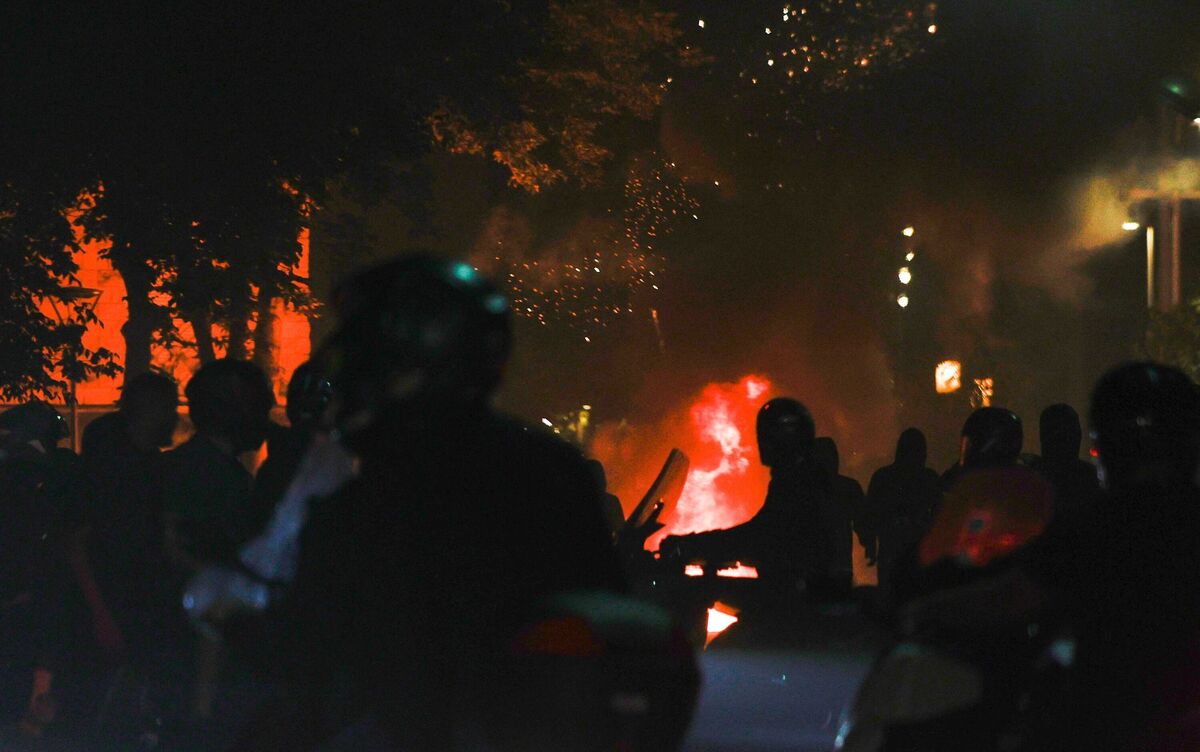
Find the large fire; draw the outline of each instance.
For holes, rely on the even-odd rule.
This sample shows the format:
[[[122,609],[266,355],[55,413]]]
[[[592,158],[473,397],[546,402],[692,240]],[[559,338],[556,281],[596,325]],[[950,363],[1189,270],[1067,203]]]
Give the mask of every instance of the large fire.
[[[628,511],[648,488],[670,448],[677,447],[689,456],[692,466],[675,512],[665,523],[665,528],[646,543],[653,551],[665,535],[729,528],[750,519],[763,504],[768,481],[767,471],[758,462],[755,438],[755,420],[762,403],[771,396],[772,383],[763,376],[749,375],[733,383],[710,383],[693,399],[684,414],[670,416],[663,424],[643,432],[611,427],[599,432],[592,451],[608,468],[613,490],[622,500]]]

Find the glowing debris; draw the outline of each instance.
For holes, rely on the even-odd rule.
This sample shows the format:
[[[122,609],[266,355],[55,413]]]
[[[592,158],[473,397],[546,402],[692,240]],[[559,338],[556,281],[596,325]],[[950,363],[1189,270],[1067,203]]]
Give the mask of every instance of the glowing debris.
[[[935,366],[935,391],[940,394],[947,394],[957,392],[961,387],[962,366],[958,360],[947,360],[939,363]]]

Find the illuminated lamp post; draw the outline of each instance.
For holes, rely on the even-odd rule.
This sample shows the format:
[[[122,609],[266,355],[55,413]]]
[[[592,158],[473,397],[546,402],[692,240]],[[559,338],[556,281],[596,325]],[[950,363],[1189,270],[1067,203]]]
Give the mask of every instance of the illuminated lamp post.
[[[1182,202],[1190,200],[1200,200],[1200,191],[1179,189],[1137,188],[1128,193],[1131,200],[1154,200],[1159,208],[1157,225],[1162,237],[1155,239],[1154,228],[1147,228],[1147,242],[1148,306],[1161,311],[1170,311],[1180,304]],[[1185,129],[1200,120],[1200,84],[1186,76],[1173,76],[1163,81],[1159,90],[1161,96],[1159,149],[1163,156],[1176,157],[1184,141]]]
[[[56,291],[47,296],[60,326],[66,323],[59,302],[69,305],[79,302],[86,302],[89,313],[94,311],[103,291],[79,286],[60,286]],[[72,346],[69,350],[70,363],[67,372],[69,387],[69,403],[71,414],[71,437],[72,449],[76,452],[80,450],[79,421],[75,368],[78,364],[78,352]]]

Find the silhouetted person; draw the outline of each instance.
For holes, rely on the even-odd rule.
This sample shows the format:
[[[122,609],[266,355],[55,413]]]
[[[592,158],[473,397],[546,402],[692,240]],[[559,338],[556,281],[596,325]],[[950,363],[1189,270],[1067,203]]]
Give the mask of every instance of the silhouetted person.
[[[1131,363],[1112,370],[1098,382],[1092,400],[1090,418],[1104,492],[1095,504],[1082,510],[1070,525],[1056,525],[1031,557],[1029,572],[1071,612],[1075,636],[1074,660],[1068,662],[1073,690],[1044,726],[1051,738],[1042,748],[1131,750],[1200,748],[1200,732],[1196,712],[1200,705],[1200,541],[1200,495],[1195,482],[1200,451],[1200,398],[1195,384],[1177,369],[1150,363]]]
[[[102,599],[115,618],[125,641],[140,655],[145,655],[164,634],[166,609],[175,607],[172,594],[163,587],[163,500],[164,448],[170,447],[178,421],[178,392],[175,382],[162,374],[144,373],[126,381],[116,411],[92,421],[82,433],[82,458],[87,477],[86,527],[80,531],[76,553],[86,552],[86,566],[94,576],[93,584],[84,585],[85,597]]]
[[[491,687],[503,654],[536,603],[563,590],[624,591],[625,583],[601,505],[600,491],[582,455],[558,439],[495,413],[489,403],[510,350],[510,313],[507,299],[466,264],[418,256],[399,259],[356,275],[337,294],[339,326],[314,357],[336,386],[330,410],[336,437],[361,458],[361,474],[331,498],[312,504],[289,608],[297,644],[291,658],[294,697],[281,703],[282,722],[268,712],[248,729],[239,748],[305,750],[338,731],[338,722],[330,723],[326,698],[338,685],[350,687],[358,707],[398,749],[447,750],[456,738],[477,733],[490,704],[507,699]]]
[[[0,503],[4,512],[0,529],[0,666],[6,674],[21,676],[32,689],[25,698],[4,698],[10,711],[20,703],[28,702],[20,726],[21,732],[36,737],[55,715],[53,679],[67,661],[72,634],[69,603],[73,590],[66,553],[71,531],[77,527],[82,499],[82,475],[72,452],[56,450],[58,442],[68,434],[65,422],[52,405],[33,400],[0,413]]]
[[[164,550],[178,577],[178,584],[211,564],[235,565],[239,546],[257,533],[251,493],[252,476],[239,460],[240,454],[260,448],[266,436],[274,397],[264,372],[248,361],[221,359],[202,366],[185,386],[191,420],[197,433],[187,442],[167,454],[164,487]],[[195,721],[210,717],[222,647],[216,632],[199,638],[197,664],[197,683],[189,713]]]
[[[975,410],[963,424],[959,463],[941,477],[944,492],[915,554],[903,554],[893,591],[900,602],[943,589],[956,587],[993,575],[995,571],[1010,566],[1010,555],[1043,532],[1053,512],[1053,488],[1038,474],[1019,463],[1024,433],[1019,417],[1004,408],[988,407]]]
[[[878,583],[880,588],[890,588],[895,563],[904,552],[913,550],[930,525],[934,511],[939,505],[941,494],[940,481],[936,472],[926,466],[927,450],[925,436],[917,428],[907,428],[900,436],[897,442],[894,462],[876,471],[869,482],[867,494],[867,514],[858,530],[869,558],[877,564]]]
[[[815,590],[825,593],[834,587],[834,548],[832,544],[835,521],[827,519],[831,490],[826,473],[813,461],[814,425],[811,415],[801,403],[791,398],[777,398],[766,402],[757,415],[757,434],[761,462],[771,469],[771,480],[763,507],[752,519],[733,528],[664,538],[660,551],[680,555],[685,561],[701,561],[715,566],[738,561],[756,566],[762,579],[790,587],[802,579]]]
[[[618,497],[608,492],[605,468],[599,460],[590,459],[586,462],[595,482],[601,493],[603,515],[608,527],[611,531],[615,542],[618,534],[625,525],[625,515],[620,501]]]
[[[1082,436],[1079,415],[1070,405],[1060,403],[1047,407],[1040,416],[1041,457],[1033,464],[1034,469],[1046,477],[1055,488],[1055,514],[1060,517],[1072,517],[1093,502],[1099,491],[1099,483],[1095,466],[1079,458]]]
[[[837,445],[831,437],[818,437],[814,444],[814,461],[826,474],[831,493],[829,495],[830,507],[823,515],[830,525],[831,541],[831,564],[835,587],[848,592],[853,584],[853,531],[856,520],[865,514],[865,496],[861,486],[856,480],[839,474],[840,460]]]
[[[255,475],[253,488],[256,525],[260,529],[270,517],[275,507],[282,499],[298,469],[332,396],[332,386],[328,379],[318,373],[310,362],[305,362],[296,368],[288,384],[286,412],[289,423],[288,428],[277,427],[268,439],[268,454]]]

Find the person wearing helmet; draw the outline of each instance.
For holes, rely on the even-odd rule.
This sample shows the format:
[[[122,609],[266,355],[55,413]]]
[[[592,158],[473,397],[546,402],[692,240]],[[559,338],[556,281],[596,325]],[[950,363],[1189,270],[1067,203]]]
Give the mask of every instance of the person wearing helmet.
[[[967,471],[978,468],[1012,466],[1017,464],[1023,443],[1023,426],[1019,417],[1011,411],[996,407],[983,407],[974,411],[965,422],[960,436],[960,454],[958,462],[942,475],[943,489],[949,488]]]
[[[508,299],[466,263],[419,255],[398,258],[353,276],[334,295],[339,324],[312,359],[335,386],[327,415],[335,438],[360,458],[359,475],[331,497],[313,503],[301,538],[299,564],[286,609],[295,646],[287,659],[297,697],[282,701],[245,729],[239,750],[312,749],[347,721],[330,722],[325,696],[337,676],[350,686],[386,747],[420,750],[454,749],[479,735],[485,707],[506,698],[487,689],[497,680],[497,658],[535,604],[555,592],[587,590],[623,593],[626,584],[602,512],[601,493],[583,456],[562,441],[495,412],[489,404],[510,353],[511,329]]]
[[[261,527],[269,519],[297,472],[313,437],[320,428],[320,421],[332,396],[332,385],[329,379],[317,372],[311,362],[307,361],[296,368],[288,384],[286,411],[289,423],[288,428],[278,427],[268,439],[268,454],[255,476],[253,489],[256,527]]]
[[[1045,748],[1182,750],[1200,748],[1200,726],[1196,721],[1200,698],[1200,603],[1195,595],[1200,589],[1200,492],[1195,484],[1200,457],[1200,391],[1179,369],[1143,361],[1118,366],[1100,379],[1093,393],[1090,415],[1091,432],[1103,491],[1099,499],[1074,517],[1058,521],[1026,564],[1026,570],[1071,617],[1073,654],[1068,665],[1072,689],[1058,717],[1044,718]]]
[[[1053,513],[1053,488],[1037,474],[1018,463],[1023,443],[1023,426],[1017,414],[1000,407],[977,408],[968,418],[961,433],[960,462],[941,477],[945,492],[917,549],[909,553],[899,565],[894,595],[902,602],[943,589],[964,585],[1011,564],[1011,554],[1038,537],[1045,529]]]
[[[831,491],[828,475],[812,460],[815,428],[811,415],[804,405],[792,398],[775,398],[763,405],[757,416],[756,429],[761,463],[771,469],[771,478],[766,499],[760,511],[748,521],[731,529],[665,537],[659,550],[688,562],[700,561],[717,566],[739,561],[756,565],[761,579],[791,587],[803,580],[805,587],[825,593],[833,590],[834,548],[833,544],[835,521],[826,519]]]

